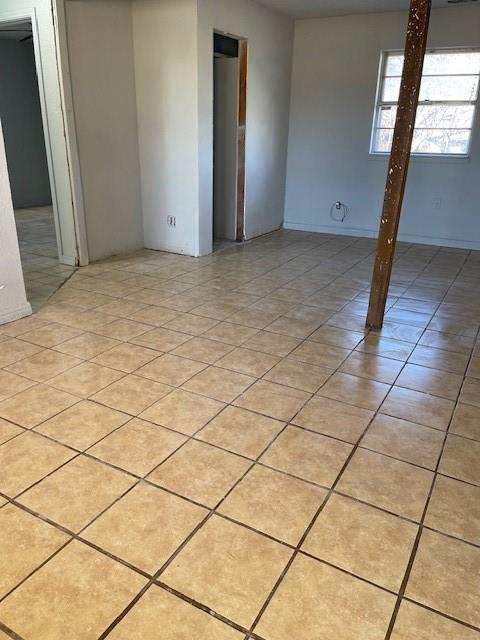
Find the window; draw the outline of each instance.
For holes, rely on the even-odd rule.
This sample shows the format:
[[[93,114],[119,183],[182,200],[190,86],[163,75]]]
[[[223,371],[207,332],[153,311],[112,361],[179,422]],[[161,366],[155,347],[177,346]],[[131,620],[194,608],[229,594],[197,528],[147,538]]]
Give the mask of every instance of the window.
[[[426,54],[412,149],[412,153],[419,155],[434,155],[467,156],[469,152],[470,142],[479,90],[480,60],[480,50],[455,49],[430,51]],[[371,153],[390,153],[392,144],[404,59],[403,52],[388,52],[383,55],[380,76],[371,147]]]

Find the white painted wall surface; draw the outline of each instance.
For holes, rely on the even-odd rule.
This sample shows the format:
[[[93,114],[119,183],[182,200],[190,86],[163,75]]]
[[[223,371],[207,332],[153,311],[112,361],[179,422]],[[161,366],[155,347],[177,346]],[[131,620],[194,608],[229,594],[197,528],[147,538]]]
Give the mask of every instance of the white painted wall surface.
[[[12,321],[24,316],[29,315],[32,311],[30,305],[27,301],[21,264],[11,195],[6,162],[1,123],[0,124],[0,324]]]
[[[63,107],[58,75],[56,41],[51,0],[0,0],[0,21],[31,19],[34,26],[34,40],[37,69],[44,91],[40,96],[42,104],[44,129],[48,132],[50,145],[47,150],[50,178],[53,190],[57,237],[61,261],[67,264],[75,264],[77,260],[77,248],[75,216],[66,143]]]
[[[115,254],[131,252],[143,247],[143,236],[134,69],[131,3],[127,0],[66,0],[66,20],[73,101],[82,179],[89,255],[91,261]]]
[[[270,10],[251,0],[198,0],[199,38],[198,42],[199,106],[200,224],[200,253],[209,253],[211,249],[212,205],[212,148],[213,132],[212,113],[213,81],[212,66],[214,29],[249,40],[246,146],[246,237],[250,238],[278,229],[283,221],[285,190],[286,160],[289,119],[291,66],[293,37],[293,21],[285,16]]]
[[[198,225],[199,207],[198,184],[198,86],[197,57],[197,0],[133,0],[133,23],[138,122],[143,212],[144,240],[147,248],[195,255],[199,254]],[[176,227],[167,226],[167,216],[176,216]]]
[[[238,157],[238,123],[239,101],[239,58],[228,58],[216,57],[214,61],[214,203],[214,238],[236,240],[237,177]]]
[[[386,177],[388,158],[368,156],[375,100],[380,54],[383,49],[403,49],[407,17],[406,13],[386,13],[314,20],[297,21],[295,37],[285,223],[286,228],[370,236],[377,236]],[[478,113],[469,162],[459,159],[416,159],[412,160],[400,232],[402,240],[480,249],[480,218],[477,211],[480,197],[480,113]],[[430,47],[480,46],[480,7],[456,7],[433,11],[429,42]],[[350,207],[350,215],[343,225],[330,220],[330,206],[339,199]]]

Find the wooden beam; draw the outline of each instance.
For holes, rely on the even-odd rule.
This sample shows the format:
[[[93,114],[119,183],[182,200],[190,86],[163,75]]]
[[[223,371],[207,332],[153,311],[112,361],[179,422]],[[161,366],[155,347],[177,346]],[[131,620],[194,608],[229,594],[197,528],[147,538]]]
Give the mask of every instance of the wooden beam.
[[[380,329],[383,325],[384,317],[394,259],[399,224],[407,179],[424,62],[432,0],[411,0],[405,51],[405,58],[392,147],[389,166],[374,269],[367,322],[367,328]]]

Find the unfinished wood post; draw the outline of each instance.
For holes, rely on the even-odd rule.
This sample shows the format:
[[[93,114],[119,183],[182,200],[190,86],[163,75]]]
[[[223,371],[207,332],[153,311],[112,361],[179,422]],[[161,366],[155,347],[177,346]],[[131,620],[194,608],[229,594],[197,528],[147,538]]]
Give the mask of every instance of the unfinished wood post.
[[[405,58],[392,147],[388,172],[383,209],[381,217],[376,257],[372,282],[367,323],[368,328],[381,329],[383,323],[394,258],[399,225],[409,165],[417,110],[427,41],[432,0],[411,0],[405,51]]]

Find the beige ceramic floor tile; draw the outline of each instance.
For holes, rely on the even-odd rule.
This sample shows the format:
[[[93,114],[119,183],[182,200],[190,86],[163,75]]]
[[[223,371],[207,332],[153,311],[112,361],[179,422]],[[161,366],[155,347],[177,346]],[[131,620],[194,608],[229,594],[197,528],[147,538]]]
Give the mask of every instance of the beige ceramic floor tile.
[[[90,396],[123,377],[123,373],[112,369],[100,366],[90,362],[85,362],[49,380],[48,384],[53,387],[85,398]]]
[[[415,391],[398,387],[393,387],[386,399],[381,408],[381,412],[388,415],[443,430],[447,430],[454,408],[454,403],[446,399],[432,396]]]
[[[96,333],[117,340],[126,341],[143,334],[152,329],[150,325],[137,322],[127,318],[122,318],[104,325],[95,331]]]
[[[335,369],[340,366],[345,359],[349,356],[350,350],[344,349],[307,340],[293,351],[290,355],[294,359],[311,364],[322,366]]]
[[[147,592],[120,623],[115,628],[109,636],[110,640],[158,640],[158,630],[162,629],[162,640],[187,640],[195,638],[195,640],[243,640],[244,635],[229,627],[205,612],[185,602],[159,587],[153,586]]]
[[[363,378],[342,373],[335,373],[329,380],[317,393],[321,396],[340,401],[365,409],[376,411],[381,404],[390,389],[389,385]]]
[[[168,354],[165,354],[145,365],[136,372],[137,375],[165,384],[177,387],[181,385],[198,373],[207,367],[207,365],[194,361]]]
[[[176,389],[161,400],[153,405],[140,415],[141,418],[162,426],[184,433],[188,435],[193,435],[221,411],[225,406],[225,404],[204,396],[194,394],[178,389]]]
[[[261,462],[266,465],[312,482],[328,487],[332,486],[352,450],[352,446],[340,441],[294,427],[287,427],[261,458]]]
[[[459,403],[453,417],[450,432],[479,441],[480,441],[480,407]]]
[[[245,343],[244,347],[279,357],[284,357],[294,350],[300,343],[300,340],[289,336],[284,336],[268,332],[269,331],[260,331]]]
[[[0,403],[0,416],[27,428],[31,428],[35,426],[79,401],[78,398],[70,394],[42,385],[36,385]]]
[[[284,427],[284,423],[249,411],[234,407],[228,407],[196,435],[201,440],[253,459],[258,457]]]
[[[358,345],[357,350],[363,352],[375,355],[393,359],[405,362],[413,351],[414,347],[413,343],[384,338],[372,333],[365,337],[364,341]]]
[[[469,359],[469,354],[463,353],[457,353],[420,345],[416,347],[409,359],[411,363],[443,370],[464,375]]]
[[[77,336],[81,333],[81,330],[55,323],[51,323],[21,335],[22,339],[37,345],[48,348],[55,346],[65,341],[73,338]]]
[[[35,384],[34,382],[25,378],[12,373],[10,373],[4,370],[0,370],[0,402],[16,394],[29,388]]]
[[[468,379],[465,382],[460,395],[460,401],[473,406],[480,407],[480,380]]]
[[[101,354],[93,359],[93,363],[128,373],[132,372],[158,357],[158,352],[147,348],[127,343],[123,343]]]
[[[0,605],[0,620],[25,638],[60,640],[70,637],[74,628],[76,640],[90,640],[98,637],[121,612],[146,583],[146,579],[136,573],[79,542],[73,541],[6,599]]]
[[[1,330],[6,336],[14,337],[25,334],[26,332],[38,329],[48,324],[37,315],[31,315],[9,323],[2,325]]]
[[[293,420],[294,424],[302,427],[352,443],[356,443],[367,427],[374,415],[374,412],[364,409],[319,396],[316,396],[310,400]]]
[[[60,548],[69,538],[66,534],[11,504],[0,510],[0,597],[3,597]]]
[[[212,446],[196,441],[190,441],[156,469],[148,476],[149,480],[169,490],[212,508],[220,501],[247,470],[251,463],[245,459]]]
[[[166,328],[195,336],[199,336],[218,324],[218,321],[212,318],[204,317],[200,315],[195,315],[186,313],[177,315],[177,317],[164,325]]]
[[[347,358],[340,368],[341,372],[392,385],[402,369],[404,363],[395,360],[371,354],[355,351]]]
[[[136,567],[152,575],[157,572],[207,514],[208,511],[152,486],[142,483],[136,487],[110,508],[82,533],[82,537]]]
[[[268,354],[243,348],[238,348],[225,356],[217,362],[217,366],[248,375],[256,377],[261,377],[279,362],[279,358]]]
[[[183,387],[184,389],[215,399],[215,400],[228,403],[232,401],[249,387],[256,380],[253,377],[219,368],[211,366],[198,374],[188,381]]]
[[[112,433],[87,452],[92,455],[115,466],[142,477],[152,470],[186,441],[185,437],[159,426],[154,425],[139,419],[134,419]]]
[[[453,400],[457,399],[463,380],[462,376],[448,372],[433,369],[412,364],[407,364],[398,378],[396,382],[396,386],[403,387]]]
[[[202,528],[176,558],[161,577],[162,582],[207,606],[217,612],[247,628],[251,625],[289,559],[292,551],[283,546],[245,528],[218,517],[213,516]]]
[[[130,416],[89,401],[82,401],[43,423],[36,428],[38,432],[48,436],[64,444],[79,450],[85,450],[116,429],[130,420]]]
[[[324,325],[318,329],[315,333],[310,336],[310,340],[318,342],[348,349],[354,349],[364,338],[363,334],[356,332],[349,331],[332,326]]]
[[[382,338],[392,339],[403,342],[417,343],[423,333],[424,327],[420,327],[391,321],[387,318],[386,322],[384,322],[383,328],[374,334]]]
[[[480,623],[480,591],[478,587],[478,578],[480,570],[480,549],[434,532],[424,530],[410,576],[406,592],[406,596],[431,608],[451,616],[460,621],[479,627]]]
[[[172,320],[179,315],[178,312],[156,306],[149,306],[139,310],[129,315],[130,318],[136,321],[159,327]]]
[[[0,445],[23,433],[23,429],[11,423],[0,418]]]
[[[191,336],[183,333],[162,328],[155,328],[131,340],[132,343],[159,351],[168,352],[173,350],[191,339]]]
[[[304,533],[327,494],[326,490],[311,485],[273,470],[256,465],[226,499],[220,507],[219,512],[289,544],[296,546]]]
[[[425,520],[425,524],[432,528],[475,544],[480,545],[480,488],[453,479],[438,475]]]
[[[315,393],[326,381],[332,374],[333,370],[328,368],[315,366],[289,359],[284,359],[265,375],[264,379],[272,382],[294,388],[311,393]]]
[[[52,474],[30,489],[19,498],[20,502],[34,511],[67,528],[72,531],[77,532],[87,525],[94,518],[123,494],[135,481],[132,477],[93,460],[82,456],[75,459]]]
[[[445,434],[441,431],[385,415],[379,414],[372,423],[361,442],[361,446],[410,463],[435,470],[442,448]]]
[[[223,357],[234,349],[236,347],[215,340],[211,340],[204,338],[197,337],[190,340],[174,350],[172,354],[187,358],[207,364],[214,364]]]
[[[42,348],[36,345],[13,338],[2,341],[1,353],[0,354],[0,368],[6,367],[23,359],[34,355],[41,352]]]
[[[90,359],[115,347],[121,343],[119,341],[92,333],[85,333],[77,337],[57,345],[56,350],[66,354],[86,359]]]
[[[382,455],[359,449],[354,455],[346,470],[337,486],[337,490],[391,512],[413,520],[420,521],[433,479],[433,473],[429,471],[415,467],[409,464],[386,457]]]
[[[156,402],[167,395],[173,388],[135,375],[128,375],[99,392],[93,396],[93,400],[117,410],[126,412],[132,415],[138,415]]]
[[[395,597],[375,587],[319,562],[299,555],[291,567],[256,628],[256,632],[268,640],[310,640],[317,638],[324,640],[384,640],[395,604]]]
[[[436,640],[478,640],[479,634],[475,631],[428,610],[407,601],[403,601],[399,611],[392,635],[390,640],[431,640],[433,637]]]
[[[66,462],[74,456],[75,452],[34,433],[26,432],[2,445],[0,449],[0,491],[7,495],[12,497],[18,494]]]
[[[227,322],[221,322],[214,327],[203,334],[203,337],[218,341],[238,347],[250,340],[258,333],[257,329],[229,323]]]
[[[441,460],[439,469],[440,473],[474,484],[480,485],[480,442],[472,441],[456,435],[449,435],[447,441]]]
[[[260,380],[238,398],[234,404],[237,406],[266,415],[279,420],[287,421],[291,420],[310,398],[310,394],[293,388],[262,380]]]
[[[73,367],[81,363],[80,359],[50,350],[46,350],[22,360],[8,367],[9,371],[38,382],[44,382]]]
[[[333,495],[323,510],[302,547],[306,552],[388,589],[398,592],[404,576],[418,529],[416,525],[363,504],[342,496]]]

